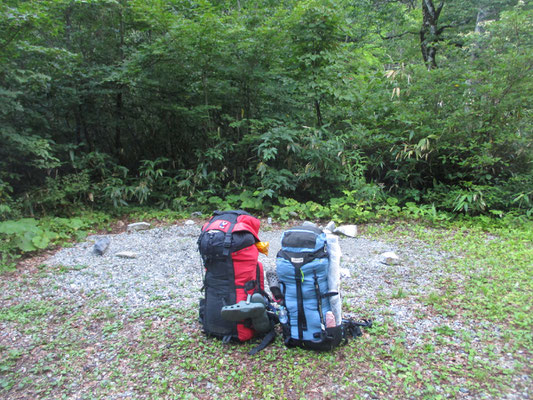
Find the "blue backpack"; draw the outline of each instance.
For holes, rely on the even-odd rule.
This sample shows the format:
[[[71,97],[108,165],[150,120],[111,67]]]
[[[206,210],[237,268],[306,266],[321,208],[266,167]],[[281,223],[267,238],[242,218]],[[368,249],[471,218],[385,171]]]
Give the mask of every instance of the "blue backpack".
[[[302,225],[290,229],[284,232],[281,239],[281,250],[277,253],[276,269],[279,286],[281,290],[282,308],[287,315],[280,319],[282,326],[285,344],[289,347],[299,347],[317,350],[331,350],[339,345],[348,335],[357,336],[361,335],[360,326],[372,326],[370,321],[358,322],[343,319],[339,321],[331,320],[332,315],[329,298],[339,294],[329,290],[328,285],[329,259],[326,235],[319,229],[310,225]]]

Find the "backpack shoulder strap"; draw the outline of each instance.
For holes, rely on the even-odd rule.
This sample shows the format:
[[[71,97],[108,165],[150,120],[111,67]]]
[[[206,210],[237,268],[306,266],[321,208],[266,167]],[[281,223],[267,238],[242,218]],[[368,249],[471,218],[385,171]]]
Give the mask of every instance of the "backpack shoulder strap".
[[[356,321],[353,319],[342,319],[342,325],[344,344],[347,344],[350,337],[354,338],[362,335],[361,327],[372,328],[372,320],[364,319],[360,321]]]
[[[276,331],[275,331],[273,323],[271,321],[272,328],[264,337],[260,344],[256,346],[256,347],[249,351],[248,355],[254,355],[256,354],[265,348],[275,340],[276,336]]]

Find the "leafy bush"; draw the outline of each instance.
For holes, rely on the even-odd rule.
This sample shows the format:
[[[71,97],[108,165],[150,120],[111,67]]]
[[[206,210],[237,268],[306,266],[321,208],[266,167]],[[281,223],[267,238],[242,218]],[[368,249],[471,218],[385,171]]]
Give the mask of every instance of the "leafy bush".
[[[78,240],[84,238],[88,229],[96,225],[100,225],[108,221],[108,217],[103,214],[93,213],[87,216],[71,218],[45,218],[38,220],[31,218],[26,218],[15,220],[9,220],[0,222],[0,270],[12,270],[16,264],[16,260],[22,255],[45,249],[55,244],[61,243],[72,238]]]

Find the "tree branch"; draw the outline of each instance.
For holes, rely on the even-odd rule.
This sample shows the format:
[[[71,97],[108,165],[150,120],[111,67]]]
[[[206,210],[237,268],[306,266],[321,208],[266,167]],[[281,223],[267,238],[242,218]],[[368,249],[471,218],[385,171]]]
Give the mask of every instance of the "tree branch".
[[[380,33],[378,32],[376,32],[380,37],[380,38],[384,40],[388,40],[402,37],[408,34],[412,34],[417,35],[420,33],[417,31],[415,32],[411,31],[407,31],[400,34],[394,35],[390,35],[384,36]]]
[[[13,34],[12,34],[10,38],[6,39],[5,43],[0,46],[0,50],[4,50],[18,35],[23,29],[24,28],[24,24],[20,26],[19,27]]]
[[[444,4],[444,0],[441,0],[441,2],[438,7],[435,13],[435,18],[438,19],[443,8]]]

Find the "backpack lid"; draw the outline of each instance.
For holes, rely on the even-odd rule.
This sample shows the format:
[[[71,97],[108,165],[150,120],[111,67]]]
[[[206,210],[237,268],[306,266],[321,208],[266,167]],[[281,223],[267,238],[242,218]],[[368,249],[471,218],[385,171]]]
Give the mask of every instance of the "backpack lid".
[[[302,225],[291,228],[283,233],[281,241],[282,248],[291,251],[315,251],[324,247],[325,241],[326,240],[325,235],[319,228],[307,225]]]
[[[235,211],[216,211],[213,218],[202,227],[202,231],[217,230],[224,232],[228,232],[232,226],[231,232],[246,231],[252,233],[252,234],[258,243],[260,240],[258,235],[260,227],[260,220],[244,211],[237,210]]]

